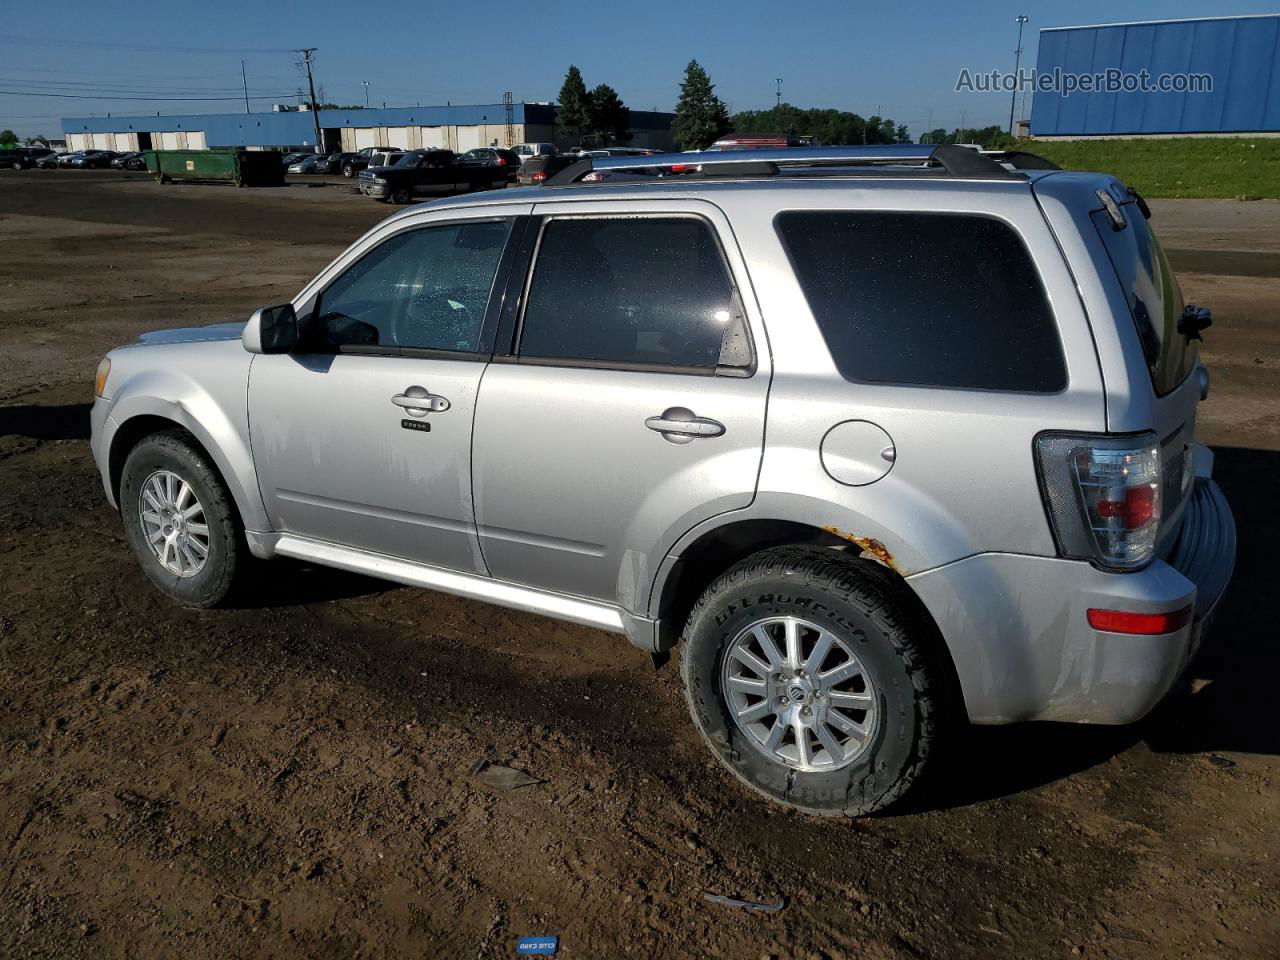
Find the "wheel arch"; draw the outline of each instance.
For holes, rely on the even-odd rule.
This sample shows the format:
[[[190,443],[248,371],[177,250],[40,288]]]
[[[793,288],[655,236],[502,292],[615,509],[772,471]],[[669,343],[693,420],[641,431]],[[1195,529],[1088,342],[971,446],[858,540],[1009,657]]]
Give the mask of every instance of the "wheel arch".
[[[791,520],[753,518],[730,521],[705,531],[683,549],[653,586],[654,613],[658,624],[657,648],[666,651],[678,642],[691,608],[707,586],[732,566],[765,549],[782,546],[808,546],[840,553],[848,562],[872,564],[888,577],[888,583],[893,584],[926,635],[925,649],[935,659],[956,703],[963,699],[955,660],[945,635],[924,602],[878,540],[852,537],[838,530]]]
[[[130,451],[144,438],[162,431],[180,430],[207,459],[229,492],[243,530],[262,531],[268,529],[268,522],[253,470],[252,459],[247,448],[227,451],[216,441],[207,428],[179,405],[159,403],[159,409],[149,403],[141,409],[135,408],[118,420],[118,424],[107,438],[107,479],[113,502],[119,504],[120,483],[124,465]]]

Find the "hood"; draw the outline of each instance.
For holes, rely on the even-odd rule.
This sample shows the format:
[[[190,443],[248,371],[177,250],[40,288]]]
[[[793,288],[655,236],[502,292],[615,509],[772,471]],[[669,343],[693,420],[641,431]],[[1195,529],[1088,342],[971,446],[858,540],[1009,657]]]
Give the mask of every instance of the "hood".
[[[236,321],[193,327],[153,331],[141,334],[136,341],[141,344],[166,344],[211,341],[223,341],[239,339],[245,326],[245,321]]]

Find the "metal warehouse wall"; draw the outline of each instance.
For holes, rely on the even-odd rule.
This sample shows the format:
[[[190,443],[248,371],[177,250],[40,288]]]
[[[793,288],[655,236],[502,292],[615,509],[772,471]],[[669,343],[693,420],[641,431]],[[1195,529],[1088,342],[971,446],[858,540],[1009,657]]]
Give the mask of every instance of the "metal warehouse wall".
[[[1207,73],[1213,76],[1212,93],[1170,92],[1072,93],[1034,92],[1030,130],[1037,136],[1280,132],[1280,14],[1042,29],[1036,69],[1041,76],[1059,67],[1064,73],[1091,74],[1115,68],[1134,74],[1145,68],[1154,80],[1161,74]]]

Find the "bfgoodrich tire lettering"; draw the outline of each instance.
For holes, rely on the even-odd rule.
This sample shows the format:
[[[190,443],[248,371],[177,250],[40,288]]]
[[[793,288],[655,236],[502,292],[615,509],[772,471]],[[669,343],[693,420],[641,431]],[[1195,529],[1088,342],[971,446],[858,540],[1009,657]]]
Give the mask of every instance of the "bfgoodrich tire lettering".
[[[120,490],[120,507],[127,538],[147,577],[168,597],[186,606],[209,607],[218,604],[229,594],[244,553],[234,504],[223,482],[205,456],[182,432],[176,431],[151,435],[138,443],[129,454],[123,467]],[[187,483],[202,508],[208,543],[208,554],[196,575],[180,576],[167,569],[148,543],[148,534],[140,515],[144,484],[159,472],[175,475]]]
[[[762,551],[730,569],[707,588],[690,613],[682,640],[682,668],[687,699],[696,726],[718,758],[747,785],[771,798],[813,814],[859,816],[882,808],[900,798],[920,776],[934,739],[943,688],[938,667],[926,658],[929,627],[919,615],[905,586],[893,574],[870,561],[853,560],[832,549],[786,547]],[[762,619],[798,617],[853,644],[875,692],[877,716],[874,733],[853,762],[832,771],[802,771],[770,757],[737,726],[721,687],[725,652],[742,631]]]

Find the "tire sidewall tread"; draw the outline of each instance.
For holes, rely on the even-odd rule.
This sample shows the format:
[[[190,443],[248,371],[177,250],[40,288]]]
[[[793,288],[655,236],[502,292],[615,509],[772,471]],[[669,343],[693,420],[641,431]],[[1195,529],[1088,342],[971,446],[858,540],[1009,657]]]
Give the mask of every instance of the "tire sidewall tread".
[[[922,773],[933,739],[937,713],[936,690],[922,647],[924,624],[919,621],[898,577],[872,561],[852,559],[829,548],[781,547],[758,552],[720,575],[704,592],[690,612],[682,638],[681,671],[693,721],[719,760],[740,780],[771,799],[815,815],[858,816],[884,808],[902,796]],[[852,765],[830,773],[798,771],[767,759],[737,728],[720,693],[720,668],[725,649],[748,623],[769,616],[797,615],[838,631],[847,642],[855,630],[867,637],[856,652],[872,677],[879,700],[880,721],[873,741]]]
[[[216,606],[229,595],[244,551],[236,508],[219,474],[203,453],[177,431],[154,434],[140,441],[128,454],[121,475],[119,503],[127,538],[146,575],[166,596],[183,605],[202,608]],[[161,469],[169,469],[189,483],[204,509],[210,533],[210,554],[203,569],[193,577],[183,578],[171,573],[163,567],[148,545],[138,515],[138,501],[141,495],[141,486],[152,473]]]

